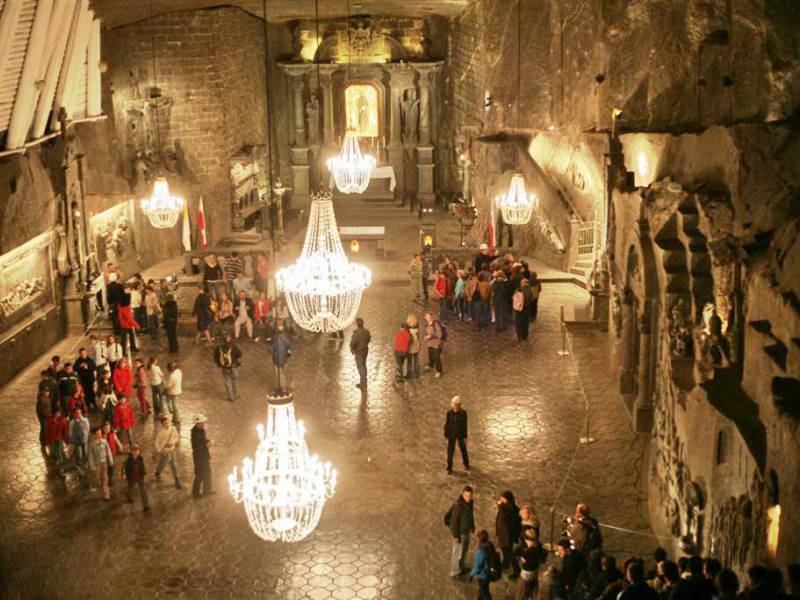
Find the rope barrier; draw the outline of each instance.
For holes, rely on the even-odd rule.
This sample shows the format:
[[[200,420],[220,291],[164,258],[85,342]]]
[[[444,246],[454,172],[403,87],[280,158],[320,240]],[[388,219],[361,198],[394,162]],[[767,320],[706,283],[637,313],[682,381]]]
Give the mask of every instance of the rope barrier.
[[[100,311],[97,311],[94,317],[71,347],[62,355],[66,357],[71,354],[78,346],[84,338],[86,338],[89,332],[95,323],[98,319],[100,315]]]
[[[666,540],[673,540],[674,538],[670,536],[659,535],[649,532],[638,530],[634,530],[613,525],[601,522],[598,522],[598,525],[603,528],[621,532],[659,539]],[[556,515],[566,518],[572,516],[565,513],[557,512]]]

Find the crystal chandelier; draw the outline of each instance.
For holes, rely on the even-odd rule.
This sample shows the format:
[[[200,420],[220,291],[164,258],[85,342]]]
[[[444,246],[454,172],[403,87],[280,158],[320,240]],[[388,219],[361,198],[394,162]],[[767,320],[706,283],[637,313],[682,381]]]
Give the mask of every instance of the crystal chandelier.
[[[166,178],[157,178],[154,182],[153,193],[150,198],[141,200],[141,206],[144,213],[148,218],[153,227],[161,229],[170,228],[174,226],[182,212],[185,200],[171,195]]]
[[[257,426],[259,441],[254,460],[245,457],[240,473],[235,466],[228,478],[229,488],[236,502],[243,503],[250,526],[256,535],[267,541],[297,542],[308,536],[317,526],[326,500],[334,495],[337,473],[328,462],[322,464],[316,455],[309,455],[303,423],[297,421],[291,395],[280,396],[268,396],[268,414],[266,430],[262,423]]]
[[[511,181],[507,192],[499,196],[496,201],[497,204],[500,208],[504,222],[510,225],[518,225],[528,223],[531,217],[533,209],[538,199],[535,194],[528,195],[525,186],[523,174],[517,172],[512,175]]]
[[[376,161],[374,157],[362,154],[359,147],[358,138],[355,131],[349,128],[346,133],[342,147],[338,156],[328,159],[327,166],[333,175],[336,186],[344,194],[363,193],[369,183],[371,174],[376,165]]]
[[[321,192],[312,196],[309,220],[304,246],[300,256],[294,264],[280,270],[275,275],[278,289],[285,293],[289,310],[299,326],[310,331],[330,333],[344,329],[353,321],[360,304],[362,293],[371,284],[371,273],[365,266],[350,262],[343,250],[336,223],[330,192]]]

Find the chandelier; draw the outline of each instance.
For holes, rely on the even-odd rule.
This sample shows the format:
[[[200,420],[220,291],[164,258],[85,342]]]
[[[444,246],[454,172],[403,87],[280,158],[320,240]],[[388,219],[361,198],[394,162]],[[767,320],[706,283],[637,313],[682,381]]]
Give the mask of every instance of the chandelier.
[[[170,228],[174,226],[182,212],[184,204],[183,199],[171,195],[166,178],[160,178],[155,179],[152,196],[150,198],[141,200],[141,206],[144,213],[148,218],[153,227],[161,229]]]
[[[297,421],[291,395],[268,396],[268,413],[266,430],[262,423],[257,426],[259,441],[254,460],[245,457],[240,473],[236,467],[228,477],[230,491],[237,503],[243,503],[250,526],[256,535],[267,541],[297,542],[308,536],[317,526],[326,500],[334,495],[337,473],[328,462],[322,464],[316,455],[309,455],[303,422]]]
[[[507,192],[498,197],[496,203],[500,208],[504,222],[510,225],[515,225],[526,224],[530,220],[534,206],[537,202],[537,198],[535,194],[528,195],[526,191],[523,174],[517,172],[512,175],[511,181]]]
[[[275,275],[278,289],[285,293],[289,310],[299,326],[310,331],[330,333],[344,329],[353,321],[360,304],[362,293],[371,284],[371,273],[365,266],[350,262],[344,252],[337,228],[330,192],[321,192],[312,196],[309,220],[304,246],[300,256],[294,264],[280,270]]]
[[[344,194],[363,193],[369,183],[371,174],[376,165],[376,161],[374,157],[367,155],[362,155],[355,130],[348,128],[339,155],[328,159],[327,166],[333,175],[336,186]]]

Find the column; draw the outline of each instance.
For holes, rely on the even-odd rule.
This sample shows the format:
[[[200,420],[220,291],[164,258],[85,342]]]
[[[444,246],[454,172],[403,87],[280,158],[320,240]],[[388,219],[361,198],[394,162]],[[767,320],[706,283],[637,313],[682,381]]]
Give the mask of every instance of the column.
[[[305,86],[305,77],[311,66],[307,64],[283,63],[279,65],[287,75],[292,91],[292,102],[294,117],[295,145],[290,149],[291,157],[292,181],[292,202],[294,208],[306,209],[310,200],[309,161],[309,150],[307,146],[307,139],[305,123],[305,109],[303,93]]]
[[[620,356],[620,391],[623,396],[631,397],[635,390],[635,375],[634,370],[635,366],[634,353],[635,344],[634,335],[636,335],[635,326],[636,312],[634,306],[634,296],[631,290],[626,288],[623,292],[622,303],[622,330],[620,338],[621,349]]]
[[[413,82],[417,72],[406,63],[388,64],[384,67],[389,75],[390,91],[390,133],[387,147],[389,163],[393,166],[398,183],[395,194],[402,204],[406,201],[406,158],[402,135],[402,112],[401,107],[404,91],[414,86]]]
[[[420,146],[428,146],[431,144],[430,117],[430,82],[428,70],[421,70],[419,80],[420,93],[419,130]]]
[[[333,74],[339,68],[338,65],[319,65],[322,90],[323,132],[323,140],[325,145],[335,145],[334,117],[333,94]]]
[[[420,141],[417,147],[417,162],[418,180],[417,187],[419,206],[421,214],[432,211],[434,207],[436,198],[434,187],[434,148],[431,143],[430,115],[432,110],[430,99],[430,75],[442,66],[442,62],[414,64],[414,68],[419,74],[420,97],[419,112],[419,137]]]
[[[305,86],[304,73],[291,72],[291,79],[293,94],[293,107],[296,145],[306,147],[307,140],[305,122],[305,111],[303,94]]]
[[[657,336],[653,334],[653,324],[655,316],[651,300],[646,300],[642,317],[639,324],[640,337],[639,342],[638,381],[638,387],[633,410],[633,426],[636,432],[645,433],[650,431],[652,423],[652,416],[653,358],[658,354],[653,347],[654,341]]]

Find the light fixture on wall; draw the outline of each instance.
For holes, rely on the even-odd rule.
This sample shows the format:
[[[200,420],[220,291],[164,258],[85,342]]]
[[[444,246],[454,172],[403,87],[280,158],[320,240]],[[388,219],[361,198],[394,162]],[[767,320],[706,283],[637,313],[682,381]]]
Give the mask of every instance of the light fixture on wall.
[[[175,226],[179,217],[183,213],[184,200],[170,194],[168,183],[164,177],[158,177],[154,182],[151,198],[142,199],[140,203],[144,213],[153,227],[159,229],[166,229]],[[153,7],[152,0],[150,6],[151,44],[153,72],[153,85],[149,93],[155,112],[156,142],[160,153],[159,102],[161,91],[157,84],[157,79]]]
[[[309,221],[303,250],[295,263],[278,271],[275,276],[278,289],[285,293],[289,310],[299,326],[310,331],[331,333],[343,329],[352,323],[360,304],[362,293],[371,284],[371,273],[366,267],[349,261],[342,247],[334,213],[331,192],[321,191],[312,195]]]
[[[356,131],[348,124],[343,143],[339,155],[328,160],[326,165],[333,175],[335,184],[339,191],[346,194],[357,193],[364,193],[370,181],[372,171],[376,165],[376,158],[361,153]],[[348,0],[347,21],[348,56],[347,70],[348,84],[350,81],[350,52],[351,48],[350,29],[350,4]]]
[[[528,195],[525,186],[524,177],[521,172],[515,172],[512,176],[508,190],[503,194],[496,198],[496,203],[500,209],[504,222],[510,225],[520,225],[529,223],[537,197],[533,194]],[[520,129],[519,118],[520,90],[521,86],[521,40],[522,0],[518,0],[518,11],[517,22],[518,26],[517,45],[517,75],[516,120],[517,129]]]
[[[257,428],[260,441],[256,450],[255,459],[245,458],[240,472],[236,467],[228,477],[229,488],[235,500],[244,504],[249,523],[254,533],[266,541],[297,542],[308,536],[316,527],[327,499],[333,496],[336,487],[337,473],[327,461],[324,465],[316,455],[310,455],[305,439],[305,429],[302,421],[297,421],[291,395],[268,396],[268,412],[266,429],[261,423]]]

